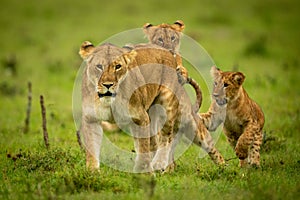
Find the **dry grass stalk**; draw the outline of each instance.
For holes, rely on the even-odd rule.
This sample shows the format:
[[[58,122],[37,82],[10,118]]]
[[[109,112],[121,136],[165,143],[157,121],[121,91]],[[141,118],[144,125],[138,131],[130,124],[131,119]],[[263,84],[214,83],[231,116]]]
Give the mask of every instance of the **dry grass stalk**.
[[[23,131],[23,133],[27,133],[29,132],[30,120],[31,109],[32,101],[32,86],[31,82],[28,82],[28,101],[26,113],[25,124]]]
[[[49,148],[49,143],[48,134],[47,127],[46,122],[47,124],[46,117],[46,109],[44,105],[44,98],[42,94],[40,97],[41,112],[42,114],[42,121],[43,133],[45,145],[48,150]]]

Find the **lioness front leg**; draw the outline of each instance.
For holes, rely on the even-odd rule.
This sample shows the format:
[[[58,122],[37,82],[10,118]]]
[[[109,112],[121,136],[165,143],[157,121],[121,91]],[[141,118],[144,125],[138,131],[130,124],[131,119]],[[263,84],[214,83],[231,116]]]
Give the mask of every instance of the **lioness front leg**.
[[[90,123],[84,120],[83,119],[82,125],[82,129],[81,129],[83,133],[85,145],[86,155],[86,167],[92,170],[97,169],[100,167],[100,145],[101,147],[102,137],[103,133],[102,128],[99,123],[95,122]]]

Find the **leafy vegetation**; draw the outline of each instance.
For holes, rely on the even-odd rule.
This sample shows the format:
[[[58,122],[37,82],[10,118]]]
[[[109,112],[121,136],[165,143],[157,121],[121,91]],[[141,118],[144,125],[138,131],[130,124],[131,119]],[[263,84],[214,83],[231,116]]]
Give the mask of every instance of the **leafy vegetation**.
[[[199,0],[173,1],[98,1],[94,0],[78,1],[64,0],[60,1],[12,0],[2,0],[0,10],[1,37],[0,44],[0,112],[0,199],[87,199],[91,198],[106,199],[273,199],[298,199],[300,195],[300,147],[299,142],[300,128],[299,51],[300,53],[299,4],[296,0],[239,1],[235,0],[223,1]],[[101,171],[91,172],[85,168],[85,157],[76,140],[76,130],[72,114],[72,90],[77,71],[82,63],[77,53],[80,45],[84,40],[89,40],[96,44],[119,32],[140,27],[147,22],[155,24],[163,22],[172,22],[181,18],[186,24],[185,34],[193,38],[203,46],[222,70],[241,70],[246,76],[245,87],[251,97],[261,105],[266,116],[264,144],[261,151],[262,163],[261,169],[240,169],[233,151],[226,142],[225,136],[221,135],[216,145],[228,161],[228,166],[221,168],[214,165],[208,157],[199,157],[200,149],[192,145],[177,161],[177,166],[174,172],[153,176],[145,174],[134,174],[118,171],[101,164]],[[50,149],[45,149],[43,141],[39,100],[39,95],[44,95],[47,115]],[[30,80],[32,84],[33,99],[29,133],[23,133],[27,101],[27,84]],[[127,136],[117,132],[105,134],[124,148],[132,149],[133,145]],[[205,100],[200,112],[205,112],[209,105],[209,94],[205,93]],[[193,77],[193,68],[189,74]]]

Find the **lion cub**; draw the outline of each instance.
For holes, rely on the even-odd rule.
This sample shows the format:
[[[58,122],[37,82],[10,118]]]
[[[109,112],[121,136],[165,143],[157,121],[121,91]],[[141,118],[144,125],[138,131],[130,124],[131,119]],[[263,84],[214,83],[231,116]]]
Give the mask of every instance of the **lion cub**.
[[[176,60],[177,66],[177,71],[179,82],[182,84],[188,83],[195,89],[196,95],[196,101],[193,106],[193,110],[197,113],[202,103],[202,92],[198,84],[195,80],[188,76],[188,72],[186,68],[182,65],[182,59],[179,53],[180,45],[180,41],[182,34],[183,29],[184,30],[185,26],[183,20],[178,20],[172,24],[168,24],[164,23],[158,25],[154,25],[147,23],[143,26],[143,30],[148,39],[150,44],[155,44],[171,51],[174,56]]]
[[[200,115],[204,123],[208,130],[213,131],[223,122],[224,122],[223,130],[229,143],[234,149],[237,156],[240,160],[240,166],[244,167],[249,164],[258,167],[260,166],[260,147],[262,143],[262,130],[265,122],[264,115],[259,105],[250,98],[242,85],[245,79],[244,73],[238,72],[224,72],[214,66],[211,68],[211,73],[214,79],[213,98],[209,111]]]

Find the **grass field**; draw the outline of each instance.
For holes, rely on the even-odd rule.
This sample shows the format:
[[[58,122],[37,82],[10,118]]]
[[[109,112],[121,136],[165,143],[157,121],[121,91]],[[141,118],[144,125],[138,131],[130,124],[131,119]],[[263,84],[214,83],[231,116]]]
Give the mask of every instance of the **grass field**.
[[[0,199],[7,199],[159,199],[300,199],[300,70],[300,25],[300,3],[296,0],[239,1],[235,0],[224,1],[206,0],[167,1],[163,0],[145,1],[98,1],[94,0],[78,1],[64,0],[60,1],[14,0],[2,0],[0,10],[0,48],[0,171]],[[247,76],[244,86],[250,96],[260,104],[266,116],[264,131],[266,135],[261,152],[261,169],[238,169],[238,159],[229,160],[225,168],[216,167],[207,156],[203,158],[199,157],[199,148],[192,146],[177,161],[177,167],[174,172],[153,177],[149,175],[120,172],[101,164],[101,172],[90,172],[85,167],[85,158],[76,140],[76,130],[72,114],[72,91],[76,74],[82,62],[77,52],[81,43],[87,39],[97,44],[113,35],[126,30],[140,27],[147,22],[155,24],[163,22],[171,23],[180,18],[186,23],[185,34],[193,38],[204,47],[219,67],[224,70],[238,69]],[[39,95],[44,95],[47,115],[50,149],[44,148],[39,100]],[[30,80],[32,84],[32,109],[29,132],[24,135],[23,131],[27,101],[27,84]],[[133,149],[133,142],[121,133],[105,133],[108,137],[129,149]],[[227,143],[225,138],[222,134],[216,145],[226,159],[234,158],[234,153]],[[200,112],[205,112],[210,103],[206,100]]]

